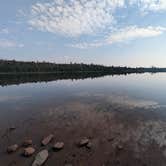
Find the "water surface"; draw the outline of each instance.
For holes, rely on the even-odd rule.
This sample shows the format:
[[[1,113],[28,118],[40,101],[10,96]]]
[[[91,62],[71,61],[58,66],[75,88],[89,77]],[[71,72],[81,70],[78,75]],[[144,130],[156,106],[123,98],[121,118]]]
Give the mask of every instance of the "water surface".
[[[66,150],[59,155],[59,159],[53,162],[54,159],[48,161],[48,165],[54,165],[53,163],[60,165],[64,165],[64,158],[73,164],[77,165],[86,164],[86,165],[94,163],[94,158],[98,158],[94,165],[114,165],[118,157],[119,164],[125,163],[131,166],[137,158],[135,165],[147,164],[153,166],[162,165],[166,164],[165,156],[166,138],[166,73],[147,74],[137,74],[123,75],[107,76],[96,78],[89,78],[82,80],[59,80],[47,82],[33,83],[28,83],[17,85],[12,85],[0,87],[0,144],[1,152],[0,163],[9,164],[14,161],[19,165],[26,161],[17,158],[15,153],[11,161],[4,153],[6,146],[15,142],[20,143],[25,137],[31,137],[38,146],[41,138],[51,132],[56,133],[57,139],[62,139],[67,145]],[[83,153],[72,147],[74,141],[84,136],[90,137],[94,143],[95,149],[88,155],[82,156]],[[124,145],[124,153],[120,154],[114,154],[117,145]],[[74,152],[79,155],[74,158],[70,157],[66,159],[66,155],[72,156]],[[10,132],[8,130],[11,126],[15,126],[17,130]],[[30,158],[24,165],[31,163]],[[115,156],[110,160],[110,155]],[[101,157],[101,151],[105,152]],[[112,140],[111,145],[109,140]],[[156,158],[154,162],[154,157]]]

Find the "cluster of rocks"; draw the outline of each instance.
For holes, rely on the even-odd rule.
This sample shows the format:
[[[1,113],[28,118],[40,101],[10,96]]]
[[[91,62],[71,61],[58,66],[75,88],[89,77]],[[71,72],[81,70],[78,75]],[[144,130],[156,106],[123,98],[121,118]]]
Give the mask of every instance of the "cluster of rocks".
[[[28,157],[32,156],[36,151],[36,150],[33,146],[33,141],[30,139],[28,139],[24,141],[21,147],[24,147],[22,154],[23,156]],[[48,158],[49,154],[47,149],[45,149],[41,151],[35,156],[34,163],[33,161],[32,166],[39,166],[43,165]],[[84,147],[91,148],[92,146],[92,144],[88,138],[83,138],[78,142],[78,146],[80,147]],[[52,140],[53,140],[54,136],[53,134],[50,134],[41,141],[41,145],[44,146],[48,145]],[[54,151],[58,151],[64,148],[64,142],[55,142],[55,143],[52,147],[52,148]],[[8,147],[7,150],[8,153],[12,153],[16,152],[19,148],[20,147],[16,144],[15,144]]]

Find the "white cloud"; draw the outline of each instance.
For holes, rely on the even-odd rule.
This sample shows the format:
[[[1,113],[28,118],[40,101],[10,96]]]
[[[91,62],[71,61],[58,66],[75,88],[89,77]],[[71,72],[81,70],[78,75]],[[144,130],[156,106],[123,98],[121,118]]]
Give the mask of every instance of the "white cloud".
[[[146,12],[147,11],[162,11],[166,10],[166,0],[129,0],[131,6],[132,5],[134,4],[137,5],[141,10]]]
[[[164,27],[151,27],[153,26],[144,27],[130,26],[122,29],[116,29],[116,31],[112,32],[107,36],[105,36],[105,40],[101,41],[93,42],[86,42],[71,44],[67,45],[74,48],[85,49],[86,49],[94,47],[99,47],[105,45],[110,45],[116,43],[124,42],[138,39],[145,38],[154,37],[158,36],[162,34],[166,31],[166,28]]]
[[[124,42],[130,40],[139,39],[137,38],[142,38],[153,37],[161,35],[165,30],[166,32],[166,28],[162,27],[154,27],[150,26],[142,28],[143,27],[132,26],[130,26],[125,28],[117,30],[116,31],[116,32],[111,33],[109,37],[105,40],[110,44],[120,42]]]
[[[92,34],[107,27],[108,26],[113,24],[114,23],[114,19],[113,14],[116,8],[124,7],[124,0],[69,0],[55,0],[45,3],[37,3],[31,7],[31,16],[28,22],[31,26],[36,28],[40,30],[55,33],[59,33],[65,35],[74,37],[79,36],[85,34]]]
[[[0,39],[0,48],[14,48],[15,47],[20,48],[24,47],[24,44],[17,43],[17,42],[4,39]]]
[[[94,47],[99,47],[103,45],[104,43],[100,41],[101,42],[90,42],[92,43],[88,42],[82,42],[74,44],[68,44],[67,46],[80,49],[86,49]]]

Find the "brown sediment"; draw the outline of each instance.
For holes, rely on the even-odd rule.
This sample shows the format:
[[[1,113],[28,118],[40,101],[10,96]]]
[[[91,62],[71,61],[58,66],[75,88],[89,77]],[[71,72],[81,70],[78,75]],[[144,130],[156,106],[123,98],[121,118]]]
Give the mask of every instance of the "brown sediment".
[[[69,163],[75,166],[116,166],[116,165],[121,166],[165,166],[166,162],[165,150],[166,144],[165,138],[166,134],[166,122],[163,121],[155,117],[155,113],[151,113],[150,117],[146,118],[146,113],[138,112],[132,112],[136,110],[126,110],[126,108],[116,111],[112,107],[109,112],[104,111],[104,112],[98,110],[96,103],[88,104],[77,102],[70,102],[65,105],[54,108],[50,108],[36,117],[30,123],[26,123],[23,128],[18,128],[15,132],[10,135],[10,141],[4,138],[0,140],[0,144],[3,144],[3,149],[5,149],[8,145],[14,142],[19,144],[28,137],[32,139],[36,152],[32,157],[26,159],[20,156],[22,149],[19,150],[9,155],[2,150],[0,153],[0,165],[6,166],[14,164],[17,166],[27,166],[31,165],[36,154],[44,148],[41,146],[41,139],[51,133],[54,135],[54,141],[48,143],[45,147],[49,152],[49,157],[44,166],[55,166],[53,165],[63,166]],[[65,145],[64,149],[55,153],[52,148],[53,146],[58,140],[62,141]],[[87,138],[85,145],[81,149],[76,145],[83,139]],[[89,142],[91,143],[90,148],[86,148]]]

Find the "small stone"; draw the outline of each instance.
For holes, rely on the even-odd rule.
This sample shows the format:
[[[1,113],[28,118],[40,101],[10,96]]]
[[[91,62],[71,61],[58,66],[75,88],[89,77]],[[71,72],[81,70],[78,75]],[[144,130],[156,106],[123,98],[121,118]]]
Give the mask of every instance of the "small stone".
[[[44,146],[48,144],[53,138],[54,137],[53,134],[48,135],[50,136],[45,137],[42,141],[42,145]]]
[[[80,147],[85,146],[89,143],[89,139],[88,138],[85,138],[81,139],[81,140],[79,144],[79,146],[82,146]]]
[[[117,149],[120,150],[124,149],[123,148],[123,146],[119,144],[118,146],[117,144]]]
[[[32,140],[30,139],[28,139],[23,142],[23,146],[27,147],[28,146],[32,145]]]
[[[8,129],[11,131],[16,129],[17,128],[13,126]]]
[[[37,154],[33,163],[32,162],[32,166],[39,166],[43,165],[46,161],[47,160],[49,153],[48,155],[48,150],[43,150],[41,151]]]
[[[92,143],[91,142],[87,142],[89,143],[85,146],[89,149],[93,148],[92,147]]]
[[[18,145],[17,144],[13,144],[15,145],[12,145],[7,148],[7,152],[10,153],[14,152],[18,149]]]
[[[32,147],[27,147],[29,148],[25,148],[23,154],[25,157],[29,157],[29,156],[33,155],[33,154],[35,151],[36,150]]]
[[[53,147],[53,149],[58,150],[60,150],[64,148],[64,143],[62,142],[57,142]]]

